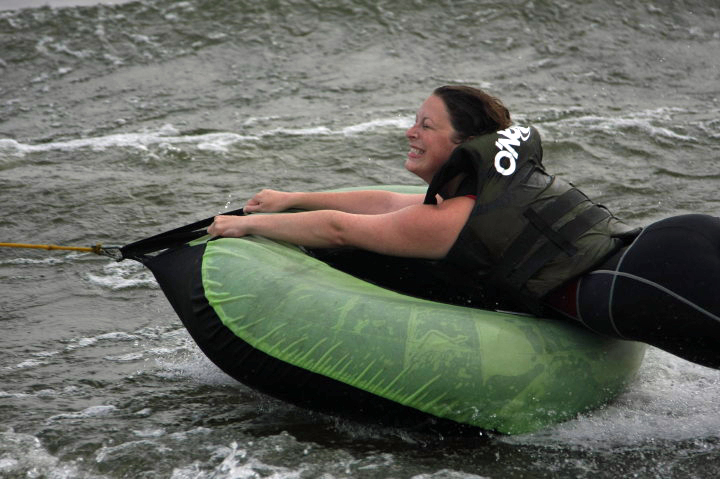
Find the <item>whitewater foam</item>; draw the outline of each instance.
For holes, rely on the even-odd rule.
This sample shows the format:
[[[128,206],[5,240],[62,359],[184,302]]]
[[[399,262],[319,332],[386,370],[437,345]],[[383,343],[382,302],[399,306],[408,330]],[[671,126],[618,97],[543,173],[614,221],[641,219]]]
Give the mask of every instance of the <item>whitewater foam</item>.
[[[103,266],[103,274],[85,273],[86,280],[92,284],[114,291],[136,288],[144,288],[157,289],[159,287],[153,275],[145,269],[141,264],[129,261],[108,263]]]
[[[116,148],[130,148],[145,151],[154,146],[167,148],[174,145],[190,145],[202,151],[227,152],[234,144],[256,142],[266,137],[283,136],[300,136],[304,137],[323,136],[350,136],[380,129],[407,129],[412,123],[410,117],[380,118],[334,129],[324,125],[305,128],[294,128],[278,127],[260,131],[254,134],[241,134],[230,132],[215,132],[199,134],[184,134],[172,125],[167,124],[153,131],[122,133],[109,135],[33,144],[24,143],[8,138],[0,138],[0,153],[18,156],[36,153],[45,153],[55,151],[71,152],[85,149],[98,152]]]
[[[720,371],[707,368],[688,362],[655,348],[649,348],[647,356],[636,379],[624,393],[606,407],[550,429],[527,435],[501,438],[504,442],[541,445],[556,444],[573,448],[612,449],[618,447],[630,447],[658,441],[704,440],[710,438],[720,438],[720,405],[716,400],[720,392]]]
[[[559,131],[578,130],[611,132],[615,134],[624,135],[629,129],[638,130],[658,140],[668,140],[693,142],[698,141],[696,137],[675,132],[670,126],[662,126],[666,123],[672,124],[672,115],[682,113],[683,110],[675,108],[658,108],[628,114],[620,117],[592,115],[585,115],[561,119],[542,123],[546,126],[557,126]]]
[[[141,150],[147,150],[149,146],[157,145],[194,144],[200,150],[227,151],[229,146],[241,142],[257,141],[260,137],[226,132],[209,133],[196,135],[182,135],[171,126],[167,125],[158,130],[138,133],[122,133],[103,136],[35,144],[25,144],[12,139],[0,139],[0,152],[8,154],[21,156],[33,153],[44,153],[54,151],[62,151],[66,152],[87,149],[98,152],[114,148],[131,148]]]
[[[44,477],[62,479],[81,479],[93,477],[98,478],[102,476],[85,474],[74,462],[63,462],[44,448],[38,438],[29,434],[18,433],[11,428],[5,431],[0,431],[0,477],[18,477],[37,478]]]

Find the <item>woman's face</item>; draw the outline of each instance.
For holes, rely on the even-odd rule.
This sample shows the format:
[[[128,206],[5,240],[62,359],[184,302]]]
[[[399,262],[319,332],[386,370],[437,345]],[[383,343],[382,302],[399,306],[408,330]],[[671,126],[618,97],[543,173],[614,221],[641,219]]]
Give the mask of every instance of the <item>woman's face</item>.
[[[406,132],[410,147],[405,165],[406,169],[429,183],[434,175],[447,160],[457,144],[454,140],[455,132],[451,124],[450,118],[442,99],[432,94],[421,106],[417,113],[415,124],[409,128]]]

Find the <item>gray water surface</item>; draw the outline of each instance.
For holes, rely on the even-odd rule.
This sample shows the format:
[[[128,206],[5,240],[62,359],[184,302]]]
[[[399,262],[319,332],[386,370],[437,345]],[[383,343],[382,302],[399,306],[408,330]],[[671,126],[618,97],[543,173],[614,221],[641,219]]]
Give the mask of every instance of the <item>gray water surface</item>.
[[[0,242],[120,245],[242,205],[260,187],[297,190],[394,183],[418,184],[402,167],[407,148],[404,134],[421,102],[438,85],[464,82],[484,88],[506,101],[517,123],[535,125],[543,136],[546,167],[574,183],[630,223],[640,225],[674,214],[720,212],[720,65],[720,8],[715,0],[652,3],[533,1],[207,1],[144,0],[136,2],[50,2],[54,7],[0,2]],[[651,348],[636,381],[615,402],[600,410],[537,434],[456,439],[359,425],[306,412],[257,394],[222,374],[195,347],[148,271],[136,264],[79,253],[3,249],[0,253],[0,477],[97,478],[141,477],[196,478],[517,478],[715,477],[720,470],[720,374]]]

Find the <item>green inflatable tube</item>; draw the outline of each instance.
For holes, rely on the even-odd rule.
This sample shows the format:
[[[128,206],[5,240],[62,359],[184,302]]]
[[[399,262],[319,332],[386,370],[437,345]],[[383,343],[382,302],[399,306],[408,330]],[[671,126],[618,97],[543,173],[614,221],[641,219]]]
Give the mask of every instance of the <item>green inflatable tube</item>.
[[[645,353],[645,344],[601,337],[570,322],[443,304],[397,293],[348,275],[306,254],[300,247],[257,237],[239,239],[198,240],[204,247],[201,268],[202,289],[206,300],[221,322],[236,338],[282,364],[288,364],[354,388],[375,397],[457,423],[508,434],[529,433],[569,419],[607,403],[623,391],[636,374]],[[386,187],[398,191],[419,191],[412,188]]]

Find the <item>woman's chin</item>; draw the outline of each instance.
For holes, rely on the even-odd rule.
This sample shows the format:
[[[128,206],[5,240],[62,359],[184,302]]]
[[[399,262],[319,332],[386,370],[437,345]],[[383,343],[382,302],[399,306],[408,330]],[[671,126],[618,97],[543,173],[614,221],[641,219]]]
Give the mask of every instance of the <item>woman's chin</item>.
[[[427,183],[429,183],[429,179],[428,176],[418,164],[408,160],[405,164],[405,169],[409,172],[415,175]],[[431,177],[433,175],[430,175],[430,179]]]
[[[412,173],[417,174],[419,167],[418,161],[416,159],[410,158],[408,157],[406,160],[404,165],[406,170]]]

